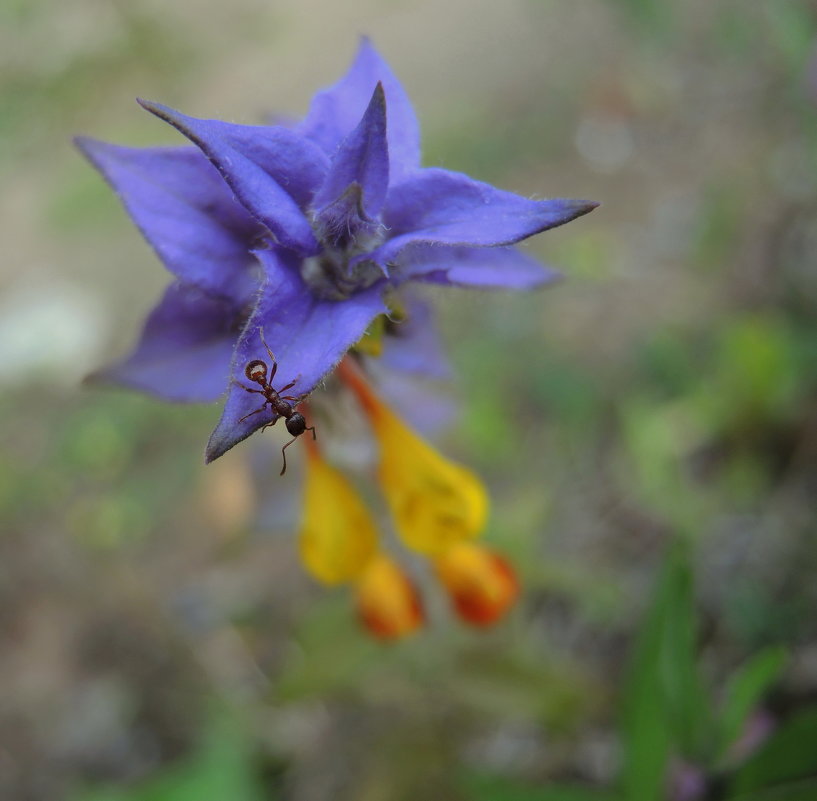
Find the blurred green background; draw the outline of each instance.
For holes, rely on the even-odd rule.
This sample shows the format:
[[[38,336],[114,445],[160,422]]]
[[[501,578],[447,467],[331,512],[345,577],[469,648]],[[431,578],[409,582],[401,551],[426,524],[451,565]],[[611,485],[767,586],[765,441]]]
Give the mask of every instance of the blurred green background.
[[[355,0],[348,2],[93,0],[0,0],[0,651],[0,798],[10,801],[364,801],[817,800],[817,557],[815,507],[817,484],[817,4],[795,0],[573,0]],[[79,384],[89,370],[125,353],[168,276],[102,181],[70,146],[75,133],[128,144],[179,143],[180,138],[133,103],[139,95],[198,115],[254,124],[270,111],[302,115],[313,92],[339,78],[367,32],[404,82],[423,124],[425,163],[463,171],[524,195],[588,197],[604,204],[587,218],[534,239],[528,250],[568,275],[560,286],[527,296],[452,291],[435,297],[457,376],[452,388],[462,411],[440,446],[484,476],[494,501],[488,540],[508,554],[524,578],[524,595],[508,620],[486,634],[462,628],[429,586],[432,623],[421,635],[389,648],[371,641],[354,625],[349,595],[318,588],[299,567],[294,541],[301,490],[296,469],[277,479],[280,431],[251,440],[205,469],[201,453],[219,407],[183,407]]]

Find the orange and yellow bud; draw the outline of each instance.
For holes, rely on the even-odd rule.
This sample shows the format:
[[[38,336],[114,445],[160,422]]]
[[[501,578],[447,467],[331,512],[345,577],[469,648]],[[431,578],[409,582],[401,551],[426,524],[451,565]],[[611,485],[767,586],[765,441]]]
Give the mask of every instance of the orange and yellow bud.
[[[385,640],[394,640],[412,633],[424,623],[424,614],[419,594],[413,583],[396,563],[382,553],[374,557],[366,566],[357,585],[357,610],[362,623],[373,636]]]
[[[305,517],[302,524],[299,541],[302,560],[311,574],[322,583],[333,585],[356,580],[378,551],[378,533],[372,517],[354,488],[342,474],[322,459],[315,446],[309,440],[304,503]]]
[[[518,594],[519,587],[515,571],[504,558],[481,546],[467,542],[454,544],[434,561],[437,575],[449,595],[457,615],[466,622],[478,626],[488,626],[500,619],[513,604]]]
[[[415,433],[377,397],[356,369],[345,361],[340,368],[340,375],[356,394],[370,420],[380,447],[379,480],[390,507],[398,533],[405,544],[416,551],[430,555],[442,553],[455,543],[475,538],[484,527],[488,506],[486,490],[480,480],[469,469],[448,460]]]

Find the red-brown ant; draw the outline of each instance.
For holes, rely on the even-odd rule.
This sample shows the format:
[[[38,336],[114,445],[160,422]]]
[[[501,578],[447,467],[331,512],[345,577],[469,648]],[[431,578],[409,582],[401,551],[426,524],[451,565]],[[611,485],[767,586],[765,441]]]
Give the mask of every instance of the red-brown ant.
[[[258,358],[248,362],[244,371],[246,378],[258,384],[262,389],[250,389],[234,379],[234,383],[249,393],[262,394],[265,399],[263,405],[240,419],[239,423],[254,415],[263,412],[268,405],[272,412],[284,418],[286,427],[293,438],[282,447],[283,466],[280,475],[284,475],[287,467],[285,449],[307,430],[312,431],[314,440],[316,435],[314,426],[307,426],[304,416],[293,409],[303,398],[279,394],[294,386],[298,378],[276,391],[271,384],[277,370],[277,360],[264,339],[263,329],[259,329],[261,340],[271,360],[271,367],[269,371],[266,363]],[[277,418],[262,427],[262,431],[276,423]]]

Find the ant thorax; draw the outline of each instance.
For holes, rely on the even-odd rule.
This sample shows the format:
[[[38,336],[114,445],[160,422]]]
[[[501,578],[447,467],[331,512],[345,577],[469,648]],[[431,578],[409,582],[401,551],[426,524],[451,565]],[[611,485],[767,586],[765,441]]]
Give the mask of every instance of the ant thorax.
[[[253,360],[248,363],[245,368],[245,374],[248,379],[257,383],[264,383],[267,375],[267,364],[260,360]]]

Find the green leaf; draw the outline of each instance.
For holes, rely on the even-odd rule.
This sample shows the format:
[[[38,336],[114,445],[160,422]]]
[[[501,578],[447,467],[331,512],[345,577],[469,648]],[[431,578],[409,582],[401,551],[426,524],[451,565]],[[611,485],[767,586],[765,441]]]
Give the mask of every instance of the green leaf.
[[[657,597],[640,635],[626,693],[624,716],[624,765],[621,779],[626,798],[650,801],[658,798],[663,782],[671,739],[669,716],[661,682],[659,665],[662,647],[668,565],[658,585]]]
[[[817,707],[812,707],[797,714],[788,721],[755,752],[734,775],[730,798],[739,798],[743,794],[769,787],[771,785],[812,777],[817,771]]]
[[[743,432],[762,423],[784,419],[790,412],[797,395],[799,378],[794,347],[794,338],[785,319],[772,314],[763,315],[752,313],[729,320],[719,332],[712,368],[712,378],[702,386],[698,401],[703,415],[715,429],[727,432]]]
[[[617,0],[628,15],[634,27],[639,28],[645,37],[659,41],[671,35],[673,31],[673,24],[675,17],[673,4],[667,0]]]
[[[709,744],[706,740],[712,727],[710,702],[697,667],[697,629],[693,593],[693,579],[686,546],[679,543],[671,557],[671,568],[665,615],[661,671],[670,713],[673,733],[682,753],[696,761],[708,756]]]
[[[668,758],[672,748],[677,748],[684,754],[694,758],[705,752],[705,739],[710,725],[707,699],[695,663],[695,628],[691,573],[685,545],[678,543],[669,555],[658,582],[654,600],[637,645],[625,700],[624,721],[624,765],[621,779],[626,798],[636,801],[653,801],[662,797]]]
[[[762,7],[766,16],[767,28],[772,40],[787,61],[787,66],[797,75],[803,70],[812,50],[815,33],[815,23],[813,11],[808,5],[794,2],[767,3]]]
[[[327,596],[313,604],[308,613],[302,616],[295,637],[296,644],[288,650],[274,692],[275,701],[284,703],[313,698],[326,698],[338,693],[346,692],[390,658],[394,659],[400,651],[400,643],[386,653],[381,645],[362,633],[347,603],[339,603],[337,598]]]
[[[813,801],[817,796],[817,779],[801,782],[791,783],[776,787],[734,796],[729,796],[729,801]]]
[[[776,681],[787,660],[787,651],[781,647],[770,647],[759,652],[749,659],[732,677],[727,687],[721,718],[720,751],[722,758],[729,747],[740,735],[749,716],[772,684]]]
[[[544,786],[538,786],[502,777],[478,775],[467,777],[464,782],[464,788],[470,801],[623,801],[618,795],[599,789],[568,785],[549,784]]]
[[[198,750],[188,759],[170,766],[148,781],[127,789],[111,788],[98,788],[75,796],[76,801],[226,801],[259,801],[270,796],[265,796],[253,762],[249,743],[237,721],[221,711],[213,717]]]

